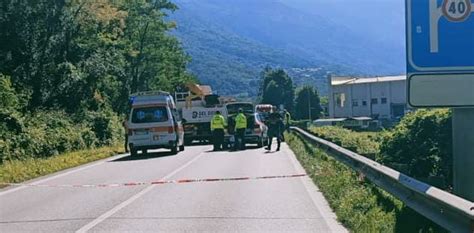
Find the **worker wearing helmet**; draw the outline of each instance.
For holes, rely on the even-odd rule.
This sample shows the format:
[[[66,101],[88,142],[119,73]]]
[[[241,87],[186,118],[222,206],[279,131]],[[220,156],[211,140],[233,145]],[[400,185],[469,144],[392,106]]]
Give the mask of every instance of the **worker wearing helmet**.
[[[242,108],[239,108],[237,116],[235,118],[235,140],[234,149],[237,150],[245,150],[245,131],[247,127],[247,119],[244,113]]]
[[[224,135],[224,130],[226,126],[226,122],[225,118],[221,115],[220,111],[216,111],[216,112],[211,121],[211,129],[213,137],[214,152],[215,151],[219,151],[223,149]]]

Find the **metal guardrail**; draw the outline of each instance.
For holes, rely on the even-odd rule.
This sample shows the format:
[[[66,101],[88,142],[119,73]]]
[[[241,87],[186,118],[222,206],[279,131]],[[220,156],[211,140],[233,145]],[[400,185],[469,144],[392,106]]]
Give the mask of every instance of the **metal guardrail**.
[[[422,182],[376,162],[372,160],[342,147],[336,144],[317,137],[297,127],[290,128],[303,136],[311,142],[316,144],[328,152],[339,161],[347,165],[353,169],[361,173],[373,183],[396,197],[413,209],[424,216],[448,230],[452,232],[474,232],[474,203]]]

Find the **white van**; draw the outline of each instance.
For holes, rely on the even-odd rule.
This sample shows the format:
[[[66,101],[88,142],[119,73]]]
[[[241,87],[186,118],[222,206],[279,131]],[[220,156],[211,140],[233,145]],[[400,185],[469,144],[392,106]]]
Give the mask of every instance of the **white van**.
[[[184,150],[184,131],[180,117],[177,111],[176,106],[172,97],[169,93],[160,91],[151,91],[149,92],[143,92],[132,94],[130,99],[131,105],[131,109],[127,125],[129,146],[132,156],[136,156],[140,149],[144,155],[150,149],[168,148],[174,154]]]

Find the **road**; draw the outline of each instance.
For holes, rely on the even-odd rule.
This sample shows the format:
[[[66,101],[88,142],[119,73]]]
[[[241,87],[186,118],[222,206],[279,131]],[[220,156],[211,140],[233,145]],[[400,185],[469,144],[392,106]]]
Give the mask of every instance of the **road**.
[[[23,186],[4,189],[0,191],[0,232],[98,232],[102,231],[117,232],[123,231],[134,232],[140,231],[157,232],[347,232],[336,220],[322,195],[308,177],[294,178],[206,182],[175,184],[129,186],[121,187],[61,187]],[[267,153],[262,149],[253,149],[237,152],[211,152],[212,146],[199,146],[187,147],[185,151],[177,155],[172,155],[159,151],[148,156],[133,158],[127,155],[121,155],[37,179],[27,183],[35,185],[106,184],[163,180],[208,178],[248,177],[298,174],[305,172],[289,148],[284,143],[280,152]]]

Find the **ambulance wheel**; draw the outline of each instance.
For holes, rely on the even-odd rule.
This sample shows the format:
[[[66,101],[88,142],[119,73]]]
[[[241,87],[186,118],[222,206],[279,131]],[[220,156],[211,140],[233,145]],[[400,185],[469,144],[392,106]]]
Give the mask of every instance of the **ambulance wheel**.
[[[136,157],[138,153],[137,154],[137,150],[132,148],[130,151],[130,155],[133,157]]]
[[[171,153],[174,155],[178,153],[178,146],[176,142],[175,143],[171,149]]]

